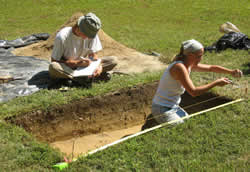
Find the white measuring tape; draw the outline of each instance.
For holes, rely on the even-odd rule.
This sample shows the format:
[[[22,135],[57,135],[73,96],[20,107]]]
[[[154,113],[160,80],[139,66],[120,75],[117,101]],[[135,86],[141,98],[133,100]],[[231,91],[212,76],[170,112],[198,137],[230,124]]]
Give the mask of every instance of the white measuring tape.
[[[105,149],[109,147],[117,144],[134,137],[147,133],[156,129],[161,128],[170,124],[172,124],[185,119],[188,118],[196,116],[200,114],[214,110],[228,105],[243,101],[245,99],[238,99],[221,105],[219,105],[215,107],[204,110],[190,115],[183,117],[179,119],[164,123],[148,129],[146,129],[142,131],[131,135],[116,141],[109,144],[103,146],[99,148],[89,152],[86,154],[82,156],[85,156],[90,155]]]
[[[181,118],[179,119],[164,123],[151,128],[146,129],[142,131],[131,135],[121,139],[113,142],[109,144],[103,146],[99,148],[89,152],[79,157],[85,157],[89,155],[91,155],[95,153],[103,150],[107,148],[115,145],[125,141],[127,140],[135,137],[149,132],[163,127],[177,122],[185,119],[188,118],[196,116],[200,114],[208,112],[222,107],[233,104],[239,102],[243,101],[245,99],[239,99],[223,104],[198,112],[195,113]],[[68,167],[69,162],[62,162],[53,166],[53,167],[58,169],[61,170]],[[71,161],[75,161],[77,160],[76,158]]]

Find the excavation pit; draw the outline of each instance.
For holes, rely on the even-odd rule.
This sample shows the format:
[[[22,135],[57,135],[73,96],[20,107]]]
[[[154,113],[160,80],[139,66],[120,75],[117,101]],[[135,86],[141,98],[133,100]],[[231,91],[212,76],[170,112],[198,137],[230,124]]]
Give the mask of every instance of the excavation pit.
[[[38,110],[8,119],[8,121],[24,128],[28,132],[32,133],[38,140],[49,143],[54,147],[56,147],[67,154],[71,154],[78,155],[97,148],[131,134],[141,131],[142,127],[150,127],[154,125],[154,122],[147,121],[151,112],[151,107],[152,99],[158,84],[157,82],[147,84],[139,85],[129,88],[122,89],[117,91],[100,96],[90,97],[64,105],[52,108],[47,111]],[[213,93],[207,93],[194,98],[187,94],[183,94],[181,106],[190,114],[197,112],[229,102],[231,99],[212,94]]]

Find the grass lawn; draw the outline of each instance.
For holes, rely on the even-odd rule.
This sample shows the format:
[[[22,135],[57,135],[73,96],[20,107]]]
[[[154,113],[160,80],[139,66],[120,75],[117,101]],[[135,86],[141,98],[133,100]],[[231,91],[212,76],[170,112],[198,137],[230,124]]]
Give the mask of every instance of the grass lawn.
[[[35,33],[45,32],[52,34],[76,12],[94,12],[100,17],[103,23],[103,30],[114,39],[127,46],[136,49],[141,52],[148,52],[155,51],[160,53],[164,56],[164,60],[169,61],[179,50],[179,46],[182,41],[192,38],[198,40],[206,46],[211,45],[223,35],[217,30],[222,23],[229,21],[236,25],[244,33],[250,36],[250,1],[216,0],[205,1],[201,0],[194,1],[188,0],[179,1],[167,0],[111,0],[107,1],[95,0],[73,0],[69,1],[63,0],[21,0],[17,1],[11,0],[0,0],[1,13],[0,20],[1,25],[0,34],[0,39],[10,40]],[[64,171],[248,171],[250,163],[249,99],[243,102],[203,114],[189,120],[183,124],[173,127],[166,127],[135,138],[88,157],[82,158],[72,164]],[[0,163],[1,171],[53,171],[51,166],[63,160],[63,154],[51,148],[45,143],[41,143],[22,129],[5,122],[3,118],[39,109],[48,110],[58,104],[63,104],[90,96],[100,95],[124,87],[129,87],[137,84],[151,82],[160,79],[162,71],[154,73],[147,73],[135,75],[131,77],[125,76],[116,76],[108,83],[97,84],[90,90],[76,88],[66,92],[42,90],[30,96],[18,98],[0,105]],[[241,79],[230,78],[241,86],[237,89],[230,86],[215,89],[211,91],[234,98],[246,97],[245,88],[249,88],[250,74],[250,56],[248,51],[239,51],[227,50],[219,54],[207,53],[203,59],[203,63],[218,64],[230,68],[240,68],[246,75]],[[203,84],[221,76],[207,73],[200,74],[196,73],[191,75],[196,84]]]

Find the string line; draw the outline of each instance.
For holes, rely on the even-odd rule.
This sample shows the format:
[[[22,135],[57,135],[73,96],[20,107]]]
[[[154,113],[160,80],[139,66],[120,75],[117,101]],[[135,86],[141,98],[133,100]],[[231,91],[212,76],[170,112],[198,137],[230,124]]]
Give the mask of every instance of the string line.
[[[182,108],[185,109],[185,110],[189,108],[194,107],[201,104],[214,100],[222,97],[226,97],[224,96],[218,96],[211,98],[200,102],[185,106],[185,107]],[[153,117],[149,118],[146,118],[145,122],[146,121],[148,121],[154,119],[159,118],[163,116],[164,116],[164,114],[160,114]]]

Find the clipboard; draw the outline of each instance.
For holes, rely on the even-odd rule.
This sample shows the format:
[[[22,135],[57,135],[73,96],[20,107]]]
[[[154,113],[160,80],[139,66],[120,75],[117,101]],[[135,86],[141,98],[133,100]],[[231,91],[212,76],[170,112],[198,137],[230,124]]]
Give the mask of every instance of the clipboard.
[[[101,59],[99,59],[95,61],[91,61],[90,65],[86,67],[78,67],[75,71],[74,69],[73,76],[74,77],[87,76],[91,76],[99,66],[101,63]]]

